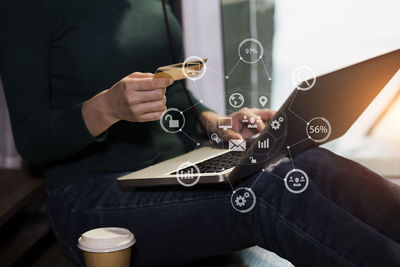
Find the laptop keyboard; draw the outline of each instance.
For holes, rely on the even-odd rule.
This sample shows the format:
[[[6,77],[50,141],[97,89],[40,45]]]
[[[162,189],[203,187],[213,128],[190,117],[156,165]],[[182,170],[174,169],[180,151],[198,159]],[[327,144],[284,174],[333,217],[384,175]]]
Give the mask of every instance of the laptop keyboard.
[[[231,168],[237,165],[244,152],[238,151],[231,151],[215,157],[201,162],[196,164],[200,171],[200,173],[211,173],[220,172],[227,169]],[[184,171],[192,167],[190,166],[181,170]],[[177,174],[177,171],[171,173],[171,175],[176,174]]]

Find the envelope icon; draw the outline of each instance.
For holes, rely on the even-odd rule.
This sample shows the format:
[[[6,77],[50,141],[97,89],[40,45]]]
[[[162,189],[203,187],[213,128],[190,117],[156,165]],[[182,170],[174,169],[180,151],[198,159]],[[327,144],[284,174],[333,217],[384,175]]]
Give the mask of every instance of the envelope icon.
[[[246,149],[246,140],[238,139],[230,139],[229,142],[229,149],[232,151],[245,151]]]

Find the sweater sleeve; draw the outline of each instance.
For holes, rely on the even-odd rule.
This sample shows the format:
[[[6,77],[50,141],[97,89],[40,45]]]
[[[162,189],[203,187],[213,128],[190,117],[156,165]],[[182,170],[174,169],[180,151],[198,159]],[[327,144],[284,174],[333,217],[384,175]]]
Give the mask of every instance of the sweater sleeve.
[[[56,110],[51,106],[50,97],[51,92],[49,79],[50,75],[49,65],[50,43],[50,30],[46,8],[36,0],[5,0],[0,2],[0,70],[10,115],[13,133],[17,149],[24,159],[34,163],[46,163],[67,157],[80,151],[94,141],[85,125],[81,112],[82,104],[63,110]]]
[[[185,119],[185,125],[183,129],[184,132],[193,138],[197,140],[203,140],[207,136],[198,132],[198,128],[197,126],[200,121],[198,117],[202,112],[207,111],[214,111],[209,108],[201,103],[199,100],[194,97],[192,93],[188,90],[189,97],[191,98],[194,105],[190,103],[188,98],[182,85],[183,84],[179,82],[174,82],[176,83],[167,89],[167,107],[169,108],[173,107],[178,109],[184,113]],[[188,137],[184,137],[185,141]]]

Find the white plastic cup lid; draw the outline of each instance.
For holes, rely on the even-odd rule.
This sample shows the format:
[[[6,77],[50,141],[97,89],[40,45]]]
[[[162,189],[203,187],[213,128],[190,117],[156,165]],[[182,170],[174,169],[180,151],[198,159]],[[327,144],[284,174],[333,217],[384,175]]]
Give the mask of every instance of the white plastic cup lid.
[[[82,234],[78,241],[78,248],[84,251],[93,252],[112,252],[122,250],[128,248],[133,245],[136,241],[133,234],[128,230],[124,228],[112,227],[104,227],[90,230]]]

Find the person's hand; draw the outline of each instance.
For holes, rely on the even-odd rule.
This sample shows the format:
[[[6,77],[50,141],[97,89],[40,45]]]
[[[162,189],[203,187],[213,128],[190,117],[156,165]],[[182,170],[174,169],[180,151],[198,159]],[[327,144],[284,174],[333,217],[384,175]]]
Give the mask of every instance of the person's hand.
[[[159,120],[162,114],[166,109],[166,96],[165,98],[166,87],[170,86],[173,82],[173,78],[153,78],[153,73],[144,73],[136,72],[124,78],[110,88],[108,93],[110,106],[112,106],[113,115],[119,120],[124,120],[134,122],[145,122]]]
[[[234,139],[246,139],[262,131],[265,127],[267,122],[270,121],[275,114],[275,111],[267,109],[248,108],[244,108],[228,116],[232,118],[232,128],[225,129],[225,130],[218,127],[218,118],[225,117],[217,114],[213,112],[207,111],[201,113],[200,118],[201,123],[206,126],[210,134],[213,133],[217,133],[221,138],[225,140]]]
[[[144,73],[136,72],[123,78],[109,89],[101,92],[84,103],[82,107],[82,116],[88,129],[92,136],[98,136],[112,125],[120,120],[124,120],[132,122],[146,122],[159,120],[166,108],[166,98],[165,96],[166,88],[173,83],[173,79],[169,78],[153,78],[153,73]]]
[[[248,109],[249,108],[244,108],[230,115],[232,118],[232,128],[225,130],[219,130],[230,139],[247,139],[260,132],[266,127],[266,123],[270,121],[275,114],[275,111],[268,109],[260,109],[254,108]]]

